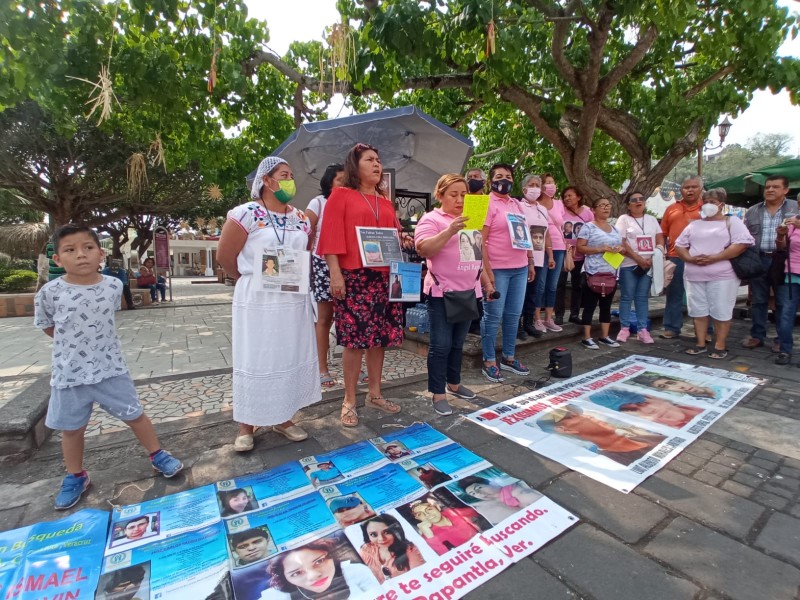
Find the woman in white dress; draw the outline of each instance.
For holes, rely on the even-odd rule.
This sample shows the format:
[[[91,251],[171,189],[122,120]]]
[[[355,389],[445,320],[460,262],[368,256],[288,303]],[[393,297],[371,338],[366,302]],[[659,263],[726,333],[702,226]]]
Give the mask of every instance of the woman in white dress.
[[[317,352],[310,295],[262,290],[261,266],[266,255],[277,257],[308,249],[311,226],[306,215],[288,204],[296,192],[291,167],[280,157],[267,157],[260,163],[251,191],[252,200],[229,211],[219,242],[217,258],[227,274],[237,280],[233,300],[232,350],[233,358],[233,418],[240,426],[234,445],[236,452],[252,450],[254,427],[269,427],[293,441],[302,441],[308,434],[291,420],[299,409],[322,399],[317,366]]]

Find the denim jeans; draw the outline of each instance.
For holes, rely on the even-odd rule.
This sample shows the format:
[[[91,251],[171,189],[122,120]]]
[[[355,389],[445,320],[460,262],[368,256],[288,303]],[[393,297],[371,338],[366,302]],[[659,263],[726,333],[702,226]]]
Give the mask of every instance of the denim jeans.
[[[752,322],[751,333],[752,338],[764,341],[767,337],[768,309],[771,289],[775,289],[775,314],[778,315],[781,311],[780,305],[781,301],[778,290],[785,286],[773,286],[769,277],[768,270],[772,262],[772,256],[761,256],[762,264],[767,271],[766,275],[750,280]]]
[[[638,329],[646,329],[649,315],[649,295],[652,278],[646,274],[639,276],[635,274],[636,266],[620,268],[619,277],[620,290],[619,315],[621,327],[629,327],[631,307],[634,303],[638,324]]]
[[[534,301],[535,308],[554,307],[559,280],[562,270],[565,252],[564,250],[554,250],[553,255],[555,266],[552,270],[542,267],[541,272],[537,267],[536,274]]]
[[[472,321],[453,323],[447,323],[444,301],[441,297],[429,297],[427,303],[430,328],[430,344],[427,358],[428,380],[428,391],[437,394],[446,394],[446,383],[455,385],[459,384],[461,379],[461,368],[464,342]]]
[[[680,333],[683,325],[683,311],[685,291],[684,280],[684,261],[674,256],[667,259],[676,265],[672,280],[670,284],[666,289],[666,301],[663,319],[663,326],[666,331],[670,331],[674,333]]]
[[[800,284],[796,283],[788,284],[789,283],[776,287],[776,303],[780,302],[780,308],[777,314],[777,328],[778,338],[780,345],[780,352],[791,354],[793,347],[793,332],[798,304],[800,304]]]
[[[497,333],[502,321],[502,353],[505,358],[514,358],[517,331],[527,283],[528,266],[518,268],[494,270],[495,288],[502,296],[496,300],[484,301],[484,313],[481,323],[481,331],[483,358],[485,362],[496,361],[495,345]]]

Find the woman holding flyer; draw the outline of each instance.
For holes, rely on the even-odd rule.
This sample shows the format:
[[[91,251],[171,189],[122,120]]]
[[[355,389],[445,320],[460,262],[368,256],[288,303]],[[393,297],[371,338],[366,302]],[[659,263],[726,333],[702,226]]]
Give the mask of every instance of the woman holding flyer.
[[[400,345],[403,339],[403,304],[389,301],[389,267],[380,265],[368,266],[364,264],[384,255],[382,251],[375,252],[372,246],[380,246],[379,242],[363,240],[361,230],[367,228],[396,247],[386,249],[399,252],[398,235],[403,235],[392,204],[381,188],[383,171],[379,154],[375,148],[367,144],[359,143],[352,148],[345,161],[343,186],[333,190],[327,203],[318,246],[319,255],[324,255],[330,271],[332,295],[334,299],[334,318],[339,346],[344,346],[343,371],[345,392],[340,420],[345,427],[357,427],[356,395],[362,356],[366,352],[369,391],[364,405],[392,414],[400,413],[401,407],[382,395],[381,382],[385,348]]]
[[[447,174],[438,179],[433,195],[442,205],[423,216],[415,229],[415,242],[417,253],[427,259],[428,271],[424,283],[424,291],[428,296],[428,310],[430,325],[430,345],[427,358],[428,378],[428,389],[432,394],[433,408],[438,414],[446,416],[453,413],[447,401],[446,392],[463,399],[474,399],[476,394],[460,383],[463,345],[471,323],[471,318],[452,322],[448,320],[444,297],[444,292],[474,290],[476,298],[481,297],[480,274],[480,261],[475,260],[474,253],[464,253],[459,241],[465,237],[469,241],[469,234],[463,231],[467,224],[467,218],[462,216],[467,186],[465,179],[457,174]]]
[[[619,307],[619,313],[621,328],[615,341],[622,343],[626,342],[630,336],[630,324],[631,306],[635,303],[636,316],[639,325],[637,337],[640,342],[650,344],[655,343],[647,328],[649,316],[649,298],[652,279],[648,272],[652,266],[652,257],[656,247],[664,248],[664,237],[659,224],[655,217],[645,214],[645,196],[640,192],[634,191],[627,198],[628,214],[620,216],[615,225],[616,230],[622,235],[625,258],[620,266],[619,277],[621,292]]]
[[[233,354],[233,417],[240,427],[233,445],[237,453],[252,450],[255,427],[269,427],[293,441],[305,440],[308,434],[291,420],[297,411],[321,399],[311,301],[310,294],[283,291],[282,285],[268,285],[264,280],[277,278],[261,275],[265,256],[280,257],[297,265],[306,259],[311,226],[307,216],[289,204],[296,191],[291,167],[280,157],[267,157],[260,164],[250,192],[252,200],[229,211],[219,243],[217,258],[227,275],[237,280],[233,300],[232,350]],[[279,263],[277,273],[286,271]]]
[[[483,281],[486,291],[481,328],[483,363],[482,373],[490,382],[502,382],[501,369],[524,376],[530,373],[529,369],[514,357],[517,331],[527,284],[535,279],[535,271],[532,247],[528,236],[526,247],[514,238],[518,223],[525,223],[525,216],[520,202],[510,196],[514,177],[513,166],[506,164],[494,164],[490,170],[491,189],[489,206],[482,234]],[[503,331],[502,356],[499,364],[496,358],[495,341],[501,322]]]

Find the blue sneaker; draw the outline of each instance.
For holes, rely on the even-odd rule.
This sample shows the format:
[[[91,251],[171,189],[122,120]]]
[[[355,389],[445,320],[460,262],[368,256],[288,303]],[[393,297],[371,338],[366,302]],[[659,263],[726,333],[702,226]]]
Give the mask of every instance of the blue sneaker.
[[[77,504],[86,490],[87,490],[91,483],[88,474],[79,477],[69,473],[62,482],[61,489],[55,500],[55,508],[58,510],[65,510],[70,508]]]
[[[493,382],[499,383],[504,381],[499,368],[496,365],[484,366],[481,371],[488,381]]]
[[[184,465],[180,460],[174,457],[168,452],[162,449],[155,454],[151,460],[153,468],[161,473],[167,478],[171,478],[182,470]]]
[[[518,375],[527,375],[531,372],[528,367],[521,363],[516,359],[510,359],[503,358],[499,364],[501,370],[506,370],[514,373]]]

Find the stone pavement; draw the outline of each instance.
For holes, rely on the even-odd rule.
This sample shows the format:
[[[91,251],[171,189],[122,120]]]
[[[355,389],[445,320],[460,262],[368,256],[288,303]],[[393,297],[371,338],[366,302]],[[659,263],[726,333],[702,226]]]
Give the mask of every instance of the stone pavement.
[[[86,463],[95,485],[80,506],[104,508],[135,502],[259,470],[380,434],[387,428],[425,421],[513,475],[521,478],[580,516],[580,524],[469,595],[473,599],[511,598],[662,599],[800,600],[800,368],[775,366],[769,349],[743,350],[736,345],[750,324],[736,320],[731,336],[729,360],[719,361],[682,354],[692,340],[658,341],[654,347],[630,342],[620,349],[584,350],[571,340],[576,375],[603,365],[631,351],[744,372],[771,380],[753,392],[700,439],[629,495],[621,494],[463,419],[462,414],[526,392],[543,375],[551,340],[530,347],[525,359],[533,368],[530,377],[511,377],[503,384],[488,384],[475,369],[464,370],[464,382],[481,394],[474,402],[454,401],[457,411],[453,417],[439,417],[432,411],[418,357],[402,351],[392,352],[412,366],[407,375],[386,383],[387,395],[401,400],[405,411],[394,417],[362,407],[359,427],[345,430],[338,422],[340,391],[326,392],[326,400],[299,413],[300,420],[311,438],[295,445],[273,432],[259,431],[254,452],[242,457],[231,450],[235,429],[224,409],[230,394],[223,349],[229,347],[223,332],[228,306],[177,306],[120,314],[120,331],[130,343],[139,342],[133,365],[142,364],[137,381],[150,410],[158,412],[158,400],[187,405],[182,414],[164,414],[157,428],[165,446],[184,459],[187,469],[173,480],[156,477],[129,431],[101,431],[87,439]],[[4,465],[0,486],[0,530],[59,516],[50,508],[63,472],[58,442],[53,438],[24,464]],[[36,376],[37,368],[6,348],[0,348],[1,393],[11,394]],[[23,334],[30,320],[14,329],[21,346],[34,357],[42,340]],[[184,351],[206,349],[204,360],[176,359],[179,341]],[[4,341],[8,328],[0,321]]]

